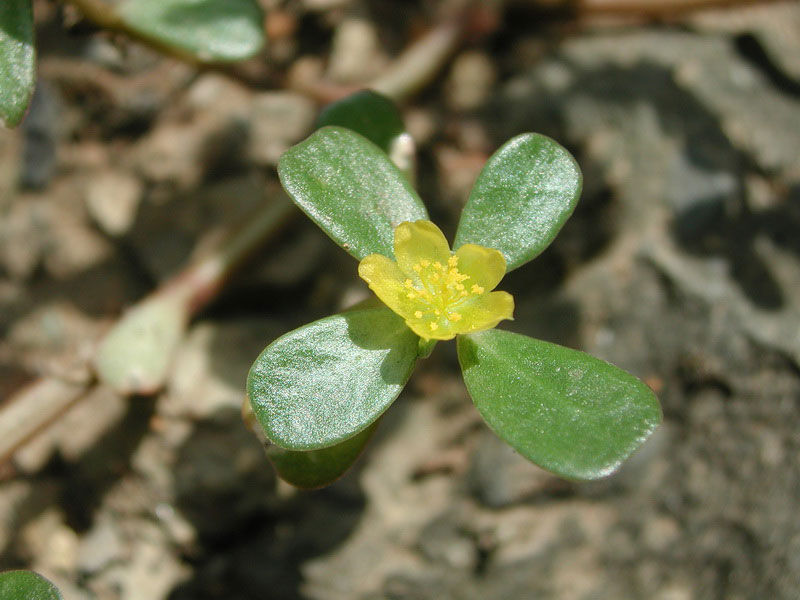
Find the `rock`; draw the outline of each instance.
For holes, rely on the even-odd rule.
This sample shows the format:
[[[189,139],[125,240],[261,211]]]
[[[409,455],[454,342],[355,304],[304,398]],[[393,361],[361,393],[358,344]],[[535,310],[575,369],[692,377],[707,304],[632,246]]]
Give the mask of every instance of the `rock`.
[[[494,64],[486,54],[476,51],[468,51],[459,55],[455,60],[445,83],[446,87],[446,102],[451,109],[458,111],[470,111],[478,109],[485,103],[491,92],[496,80],[496,74]]]
[[[139,179],[124,171],[117,171],[110,170],[101,173],[91,179],[88,185],[86,196],[87,210],[103,231],[112,236],[119,236],[127,233],[134,221],[139,204],[143,194],[143,187]]]
[[[181,581],[186,578],[189,572],[187,566],[181,563],[166,544],[162,533],[152,525],[141,521],[137,537],[133,540],[128,565],[120,580],[120,600],[152,600],[158,598],[166,598],[171,590]]]
[[[468,476],[469,486],[472,492],[481,503],[493,509],[503,508],[542,496],[567,493],[570,489],[569,484],[534,465],[516,452],[506,443],[490,432],[484,432],[480,443],[474,453]]]
[[[267,320],[239,320],[222,325],[206,322],[200,323],[192,328],[178,351],[167,386],[168,390],[158,401],[158,414],[166,416],[193,419],[209,419],[216,413],[227,410],[238,411],[241,406],[247,374],[252,363],[267,344],[281,333],[280,326]]]
[[[50,507],[31,521],[27,523],[21,533],[23,543],[30,555],[36,557],[36,567],[41,570],[59,572],[72,572],[77,564],[77,557],[79,542],[77,534],[64,521],[64,515],[60,510],[54,507]]]
[[[299,141],[310,132],[316,113],[316,108],[311,100],[305,96],[291,92],[267,92],[255,96],[252,104],[250,138],[248,145],[248,156],[258,164],[274,166],[282,154],[292,145]]]
[[[338,25],[333,39],[328,68],[328,77],[335,81],[342,83],[365,83],[379,74],[387,61],[381,50],[377,31],[373,23],[362,19],[352,18],[347,18]]]
[[[78,553],[77,566],[80,571],[87,574],[91,574],[100,571],[108,565],[122,560],[125,552],[124,543],[121,537],[121,533],[113,520],[108,517],[101,517],[81,540]]]

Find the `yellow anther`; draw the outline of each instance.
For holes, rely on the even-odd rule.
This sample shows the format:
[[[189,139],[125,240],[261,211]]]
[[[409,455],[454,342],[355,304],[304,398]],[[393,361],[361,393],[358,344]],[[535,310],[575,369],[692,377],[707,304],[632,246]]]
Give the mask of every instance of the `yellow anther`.
[[[460,292],[460,296],[464,297],[468,295],[467,291],[465,290],[464,290]]]
[[[410,288],[414,287],[413,286],[413,283],[411,279],[405,279],[404,283],[405,287]]]
[[[453,313],[449,313],[448,315],[448,319],[453,322],[457,322],[457,321],[461,320],[462,316],[460,313],[455,312]]]
[[[437,330],[439,326],[438,324],[434,322],[430,322],[429,325],[429,326],[432,332],[433,331]]]
[[[426,268],[431,264],[429,260],[425,259],[422,259],[420,262],[421,267]]]
[[[413,292],[409,292],[407,295],[407,298],[411,299],[415,299],[417,296],[417,294]]]
[[[438,281],[440,278],[440,277],[439,273],[434,273],[430,276],[430,280],[434,282]]]
[[[448,265],[451,267],[456,267],[458,263],[458,256],[454,255],[453,255],[449,257],[448,261]]]
[[[483,287],[476,284],[474,284],[471,288],[471,292],[475,294],[480,294],[484,293],[484,289]]]
[[[437,261],[433,263],[433,266],[435,269],[440,271],[443,270],[443,265],[438,261]]]
[[[461,291],[465,289],[465,287],[463,284],[459,283],[455,286],[456,290]]]
[[[423,312],[419,310],[415,311],[414,315],[417,319],[421,319],[423,315]]]
[[[438,316],[441,314],[439,310],[437,308],[435,311],[434,309],[434,313],[437,317]]]
[[[422,266],[418,263],[417,263],[412,266],[413,270],[418,273],[421,272],[422,268]]]

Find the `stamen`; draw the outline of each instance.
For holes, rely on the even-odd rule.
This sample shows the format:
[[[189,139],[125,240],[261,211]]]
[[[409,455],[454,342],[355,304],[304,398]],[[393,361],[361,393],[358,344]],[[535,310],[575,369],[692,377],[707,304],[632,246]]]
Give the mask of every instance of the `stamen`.
[[[448,314],[448,318],[450,321],[457,322],[461,320],[463,316],[459,313],[453,312],[455,313],[450,313]]]
[[[409,292],[407,295],[407,298],[411,299],[415,299],[417,296],[417,294],[413,292]]]
[[[414,287],[413,286],[413,283],[411,279],[406,279],[404,283],[405,287],[410,288]]]
[[[431,264],[429,260],[425,259],[422,259],[420,262],[421,267],[426,268]]]
[[[415,311],[414,315],[417,319],[421,319],[423,315],[423,312],[419,310]]]
[[[448,261],[448,265],[451,267],[456,267],[458,263],[458,256],[454,255],[453,255],[449,257]]]
[[[433,263],[433,266],[435,269],[440,271],[443,270],[443,265],[438,261],[437,261]]]
[[[471,288],[472,293],[476,294],[480,294],[484,293],[484,289],[483,287],[476,284],[474,284]]]
[[[421,264],[418,263],[412,266],[413,270],[418,273],[421,272],[422,268]]]
[[[430,322],[429,325],[430,329],[433,331],[437,330],[439,326],[438,325],[438,324],[434,322]]]

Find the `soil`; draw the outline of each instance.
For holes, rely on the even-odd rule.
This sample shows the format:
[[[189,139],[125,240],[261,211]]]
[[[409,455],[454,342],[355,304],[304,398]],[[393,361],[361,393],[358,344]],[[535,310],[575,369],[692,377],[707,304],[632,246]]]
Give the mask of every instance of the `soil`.
[[[295,219],[192,321],[163,391],[152,397],[124,398],[101,386],[89,386],[84,398],[14,455],[0,482],[0,568],[32,568],[56,582],[67,600],[342,599],[791,600],[800,597],[800,131],[800,6],[792,1],[688,14],[668,22],[570,18],[532,2],[514,1],[498,12],[495,32],[465,41],[434,83],[401,108],[418,150],[418,186],[435,220],[451,235],[474,178],[491,152],[512,135],[531,130],[551,135],[573,151],[585,175],[582,203],[555,242],[538,260],[510,274],[502,286],[517,299],[512,330],[585,350],[636,374],[656,390],[664,408],[664,425],[614,476],[588,484],[563,481],[525,461],[487,430],[465,392],[452,344],[441,344],[420,367],[355,467],[336,484],[320,491],[300,492],[277,480],[258,440],[243,426],[240,411],[247,369],[263,347],[279,335],[366,296],[352,260],[302,217]],[[297,90],[255,88],[228,74],[197,70],[66,18],[59,4],[38,1],[41,77],[31,112],[21,129],[0,132],[0,399],[11,399],[36,378],[60,378],[80,387],[92,379],[87,365],[98,340],[120,313],[182,267],[207,234],[240,219],[278,188],[274,167],[281,152],[310,132],[318,106]],[[275,71],[316,68],[341,85],[369,81],[434,21],[436,10],[422,3],[306,0],[288,3],[265,1],[274,38],[266,57]]]

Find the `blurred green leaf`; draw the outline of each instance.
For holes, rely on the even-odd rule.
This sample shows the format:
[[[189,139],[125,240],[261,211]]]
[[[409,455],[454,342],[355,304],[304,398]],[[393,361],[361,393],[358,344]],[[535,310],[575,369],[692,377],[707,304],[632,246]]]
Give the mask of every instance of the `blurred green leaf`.
[[[34,32],[31,0],[1,0],[0,5],[0,120],[8,127],[16,126],[24,116],[32,96],[35,83],[35,63]]]
[[[427,212],[422,202],[405,177],[378,146],[351,130],[339,127],[324,127],[299,144],[289,149],[280,159],[278,169],[281,181],[286,191],[305,213],[338,244],[359,260],[376,252],[392,258],[394,230],[401,222],[428,219]]]
[[[652,391],[640,380],[610,364],[581,352],[521,335],[495,329],[458,337],[458,353],[468,390],[477,408],[492,429],[522,455],[542,467],[564,477],[576,479],[594,479],[610,474],[654,431],[661,419],[661,409]]]
[[[177,49],[203,62],[225,62],[242,60],[251,57],[263,47],[265,41],[262,12],[256,0],[124,0],[117,8],[118,14],[128,28],[147,38]]]
[[[190,317],[187,300],[178,294],[163,293],[151,296],[125,313],[103,339],[95,355],[95,366],[99,379],[121,394],[150,394],[162,387],[168,374],[176,349],[182,339]]]
[[[329,105],[319,114],[316,127],[337,126],[348,128],[365,137],[388,154],[391,149],[392,142],[400,135],[405,132],[405,127],[401,116],[395,104],[389,99],[382,95],[370,90],[362,90]]]
[[[354,436],[334,446],[316,450],[304,451],[287,450],[274,445],[267,447],[267,455],[281,478],[285,481],[296,487],[304,489],[314,489],[328,485],[343,475],[357,459],[374,432],[378,422],[377,421]]]
[[[19,570],[0,573],[0,599],[5,600],[62,600],[62,596],[55,586],[43,577],[31,571]]]
[[[540,134],[527,133],[514,138],[505,144],[487,161],[474,186],[462,214],[455,238],[454,248],[470,243],[498,249],[506,258],[508,271],[515,269],[539,254],[550,244],[575,208],[581,192],[582,178],[578,165],[568,151],[553,140]]]
[[[419,338],[408,329],[402,319],[385,307],[353,310],[316,321],[286,334],[267,347],[255,361],[248,376],[247,392],[253,411],[267,438],[278,446],[292,450],[312,450],[334,446],[362,431],[375,421],[395,399],[405,385],[415,365]]]

